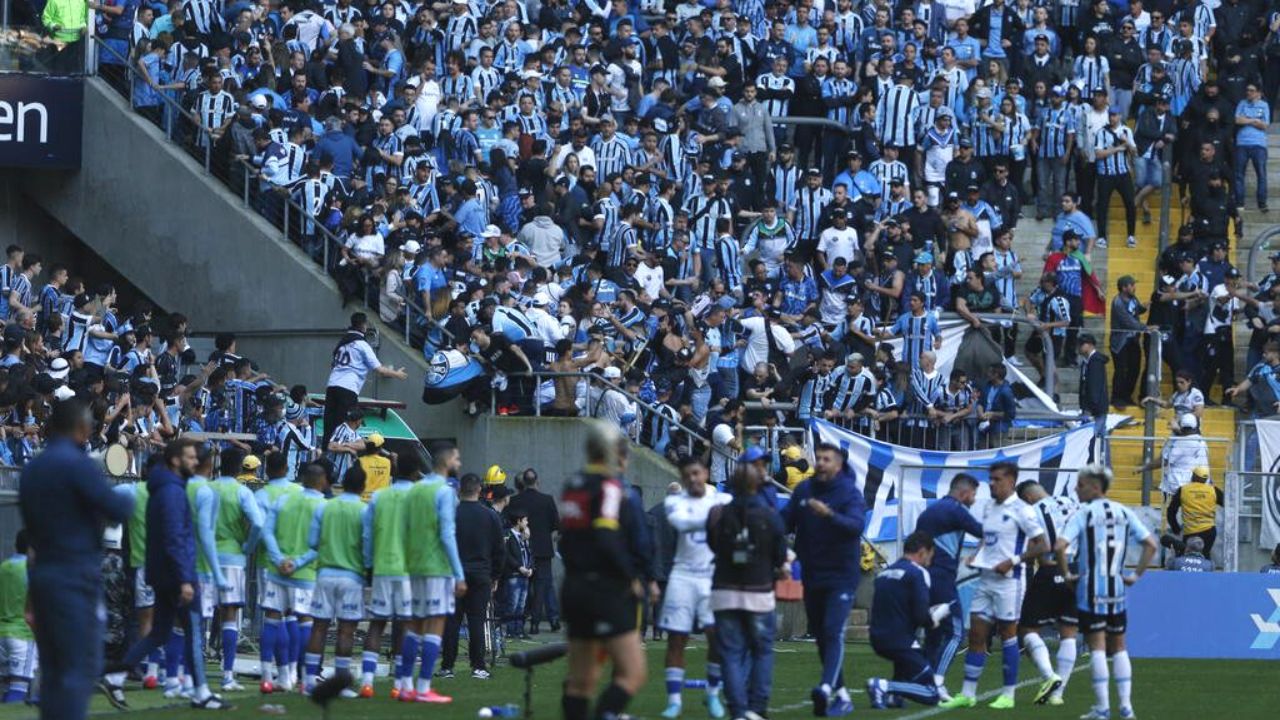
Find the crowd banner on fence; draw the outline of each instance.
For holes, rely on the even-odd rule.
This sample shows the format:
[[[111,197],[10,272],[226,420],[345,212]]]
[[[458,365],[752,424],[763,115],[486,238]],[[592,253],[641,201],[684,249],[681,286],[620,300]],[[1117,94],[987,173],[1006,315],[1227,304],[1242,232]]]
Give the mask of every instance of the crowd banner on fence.
[[[1132,656],[1144,658],[1182,658],[1280,660],[1280,575],[1256,573],[1212,573],[1148,572],[1127,592],[1128,620],[1127,645]]]
[[[989,496],[985,484],[987,477],[984,469],[997,462],[1012,461],[1023,467],[1041,469],[1024,472],[1019,480],[1038,480],[1051,495],[1074,495],[1075,469],[1087,463],[1093,432],[1092,425],[1086,425],[1033,441],[987,450],[949,452],[910,448],[884,442],[846,430],[830,422],[815,419],[810,421],[809,429],[813,442],[832,443],[847,450],[849,467],[854,473],[871,509],[869,521],[864,536],[873,541],[896,538],[897,502],[903,502],[910,507],[919,507],[929,500],[945,495],[952,477],[969,469],[983,484],[979,489],[979,501],[984,502]],[[1109,420],[1109,426],[1122,421],[1125,417],[1113,415]],[[1066,468],[1060,473],[1053,468]]]
[[[1280,544],[1280,484],[1275,473],[1280,473],[1280,421],[1272,420],[1257,420],[1256,425],[1263,472],[1270,473],[1260,478],[1262,494],[1262,511],[1260,544],[1264,549]]]

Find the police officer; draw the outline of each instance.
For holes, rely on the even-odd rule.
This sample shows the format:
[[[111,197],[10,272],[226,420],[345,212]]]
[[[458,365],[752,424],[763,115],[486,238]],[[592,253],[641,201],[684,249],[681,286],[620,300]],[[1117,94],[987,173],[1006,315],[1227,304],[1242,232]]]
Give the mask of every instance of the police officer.
[[[562,696],[563,717],[567,720],[619,716],[647,679],[646,661],[638,633],[639,603],[644,594],[641,573],[627,544],[628,533],[643,520],[635,514],[633,505],[626,501],[624,484],[616,477],[619,434],[615,426],[593,420],[587,439],[585,469],[567,481],[561,499],[560,550],[565,570],[562,592],[563,615],[567,619],[569,668]],[[613,661],[612,681],[596,702],[595,713],[589,712],[590,697],[598,683],[601,653]]]
[[[100,671],[103,621],[97,612],[103,592],[100,568],[102,525],[126,522],[132,512],[133,498],[111,492],[99,466],[84,452],[92,431],[92,420],[86,404],[72,398],[56,404],[46,427],[50,438],[45,450],[24,467],[19,488],[19,500],[23,520],[36,558],[29,571],[29,593],[42,669],[41,718],[72,720],[87,717],[89,696]]]

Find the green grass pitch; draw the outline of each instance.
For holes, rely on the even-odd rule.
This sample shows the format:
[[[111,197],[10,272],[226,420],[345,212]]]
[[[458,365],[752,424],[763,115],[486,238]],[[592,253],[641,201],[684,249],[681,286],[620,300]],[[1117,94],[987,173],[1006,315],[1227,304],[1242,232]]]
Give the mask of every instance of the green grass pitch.
[[[1134,660],[1134,704],[1138,717],[1151,720],[1276,719],[1280,700],[1275,690],[1280,666],[1273,662],[1255,661]],[[912,705],[897,711],[870,711],[863,687],[868,675],[889,673],[889,665],[873,655],[868,645],[851,643],[846,646],[846,677],[854,691],[855,717],[918,718],[938,716],[980,718],[1034,718],[1044,720],[1076,718],[1089,709],[1093,699],[1086,656],[1078,661],[1062,707],[1033,706],[1034,670],[1025,657],[1020,665],[1024,683],[1017,693],[1017,707],[1011,711],[988,710],[984,702],[974,709],[948,711]],[[436,680],[436,689],[455,698],[451,706],[428,706],[396,703],[387,698],[389,684],[380,681],[374,700],[336,700],[329,716],[334,720],[374,720],[425,717],[453,720],[475,717],[480,706],[519,703],[524,685],[523,672],[501,664],[489,681],[472,680],[468,673],[452,680]],[[819,670],[814,644],[803,642],[778,643],[770,715],[771,719],[812,717],[807,698]],[[236,703],[235,711],[211,715],[229,718],[273,718],[259,709],[264,703],[282,704],[291,718],[321,718],[320,709],[299,695],[260,696],[255,690],[228,697]],[[630,712],[639,718],[657,718],[665,705],[662,667],[664,643],[651,641],[646,645],[650,664],[649,684],[631,704]],[[134,709],[129,714],[141,719],[186,720],[211,716],[163,699],[158,691],[143,691],[131,684],[128,698]],[[559,694],[564,665],[563,660],[540,669],[535,673],[534,708],[536,718],[551,720],[560,717]],[[684,719],[701,720],[708,716],[701,704],[702,690],[685,690]],[[999,656],[990,658],[979,689],[980,695],[997,691],[1000,683]],[[705,646],[699,642],[689,649],[689,678],[701,677]],[[36,717],[34,708],[0,706],[0,720]],[[92,713],[98,716],[119,715],[100,697],[93,698]],[[963,655],[951,670],[949,689],[958,691]],[[513,643],[512,651],[534,646],[528,643]],[[1116,703],[1113,688],[1112,705],[1114,714]],[[211,667],[211,677],[219,676]]]

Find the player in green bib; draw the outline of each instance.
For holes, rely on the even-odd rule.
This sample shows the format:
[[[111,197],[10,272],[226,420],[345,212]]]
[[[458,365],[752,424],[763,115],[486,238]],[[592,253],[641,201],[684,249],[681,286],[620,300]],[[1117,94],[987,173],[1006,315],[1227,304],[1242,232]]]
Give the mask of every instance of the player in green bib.
[[[406,547],[406,561],[411,580],[413,600],[413,623],[406,633],[403,652],[405,686],[401,691],[402,699],[408,689],[416,701],[427,703],[449,703],[452,699],[431,689],[431,680],[442,645],[442,635],[447,617],[454,613],[455,598],[466,592],[463,568],[456,543],[455,514],[458,498],[448,480],[461,469],[460,451],[451,444],[441,443],[433,447],[434,471],[409,490],[406,511],[407,533],[414,541]],[[413,684],[413,668],[420,649],[421,667],[415,688]]]
[[[218,559],[229,589],[220,590],[223,683],[221,689],[225,692],[243,690],[242,686],[235,680],[234,665],[239,638],[240,613],[246,601],[246,576],[247,554],[260,537],[265,521],[264,514],[251,490],[234,477],[243,469],[246,454],[237,448],[228,448],[222,452],[220,460],[220,476],[208,484],[218,498],[214,532]]]
[[[289,642],[286,658],[276,657],[277,664],[283,675],[283,689],[288,693],[295,687],[299,674],[297,666],[302,657],[302,650],[311,632],[311,602],[316,579],[315,551],[309,543],[312,520],[317,510],[325,504],[325,493],[330,490],[326,468],[318,463],[308,463],[299,471],[305,488],[302,492],[282,495],[267,515],[263,538],[274,536],[275,546],[268,549],[270,564],[267,573],[267,585],[262,606],[267,616],[285,616]]]
[[[280,614],[265,613],[260,640],[260,659],[263,675],[260,689],[265,695],[274,691],[275,669],[278,660],[283,665],[290,655],[288,630]],[[274,453],[266,457],[265,467],[268,483],[254,494],[264,519],[282,496],[303,492],[302,488],[289,479],[289,459],[282,453]],[[259,590],[258,605],[262,607],[268,585],[267,570],[270,564],[269,553],[278,551],[275,535],[264,531],[257,546],[258,550],[256,564],[258,574]],[[251,543],[250,551],[255,547]]]
[[[343,493],[317,508],[310,524],[309,543],[317,555],[317,579],[312,605],[313,625],[305,657],[306,675],[304,679],[309,691],[319,677],[329,624],[335,619],[339,622],[334,665],[336,671],[350,671],[356,626],[363,619],[364,569],[364,543],[363,520],[365,504],[361,499],[367,476],[361,465],[355,464],[349,468],[343,478]],[[341,690],[341,697],[356,698],[358,694],[350,687]]]
[[[0,563],[0,671],[8,678],[8,688],[3,697],[3,704],[25,702],[37,665],[37,651],[33,633],[26,621],[28,544],[25,530],[19,530],[15,539],[15,553]]]
[[[420,462],[416,455],[407,453],[398,457],[397,474],[391,485],[374,493],[365,509],[363,521],[365,568],[372,570],[372,593],[369,609],[370,623],[362,657],[362,688],[372,688],[372,678],[381,644],[381,636],[388,620],[392,621],[392,648],[401,648],[405,629],[404,624],[411,619],[412,601],[405,551],[406,537],[405,502],[410,488],[420,475]],[[398,678],[392,692],[393,699],[400,697],[400,683]],[[393,667],[398,674],[401,663],[399,654],[393,660]]]
[[[146,511],[149,494],[146,481],[141,480],[130,483],[124,483],[114,486],[113,491],[134,498],[133,513],[127,523],[126,534],[128,545],[128,568],[134,588],[134,603],[138,625],[137,637],[146,637],[151,631],[155,602],[154,590],[147,582],[145,573],[146,559]],[[159,684],[159,664],[163,653],[158,648],[148,656],[143,685],[144,689],[155,689]],[[180,663],[178,656],[181,646],[181,636],[170,638],[172,660],[166,659],[166,676],[176,677]]]

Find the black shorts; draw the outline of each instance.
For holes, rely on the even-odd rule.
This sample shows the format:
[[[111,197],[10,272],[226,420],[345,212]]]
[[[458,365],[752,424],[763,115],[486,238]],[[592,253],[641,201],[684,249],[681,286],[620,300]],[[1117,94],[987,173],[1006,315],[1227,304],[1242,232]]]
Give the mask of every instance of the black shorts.
[[[1099,632],[1116,635],[1125,633],[1127,629],[1127,614],[1125,610],[1111,611],[1101,614],[1097,614],[1079,610],[1077,614],[1079,615],[1078,625],[1081,632],[1085,634]]]
[[[1074,624],[1078,621],[1074,593],[1065,582],[1057,566],[1046,565],[1039,568],[1030,580],[1023,601],[1019,626],[1023,628],[1040,628],[1059,623]]]
[[[561,599],[561,617],[566,621],[568,637],[578,639],[606,639],[634,631],[639,627],[640,615],[639,601],[632,592],[629,584],[614,578],[576,574],[567,574],[563,583]]]

